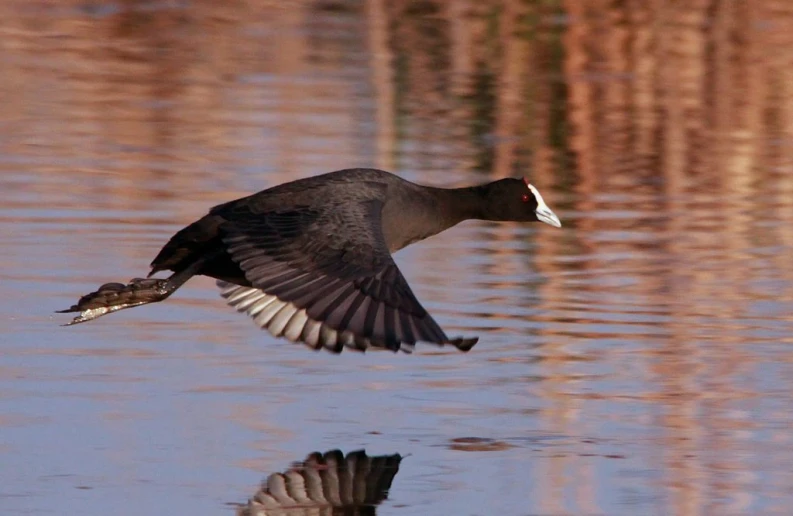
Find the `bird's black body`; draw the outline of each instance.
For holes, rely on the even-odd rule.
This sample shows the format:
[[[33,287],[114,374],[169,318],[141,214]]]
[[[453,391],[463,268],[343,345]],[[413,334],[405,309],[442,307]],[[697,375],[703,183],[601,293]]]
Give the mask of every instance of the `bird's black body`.
[[[533,188],[522,180],[506,179],[471,188],[445,189],[420,186],[383,171],[371,169],[348,169],[290,182],[212,208],[208,214],[176,233],[153,260],[151,274],[168,269],[175,273],[168,279],[137,279],[127,284],[106,284],[68,310],[83,312],[72,322],[83,322],[116,310],[164,299],[196,273],[216,278],[230,304],[252,316],[258,324],[278,336],[339,352],[345,346],[362,350],[371,346],[409,350],[415,342],[451,343],[467,351],[477,339],[449,339],[419,303],[389,253],[448,228],[466,219],[514,220],[543,220],[558,226],[558,221]]]

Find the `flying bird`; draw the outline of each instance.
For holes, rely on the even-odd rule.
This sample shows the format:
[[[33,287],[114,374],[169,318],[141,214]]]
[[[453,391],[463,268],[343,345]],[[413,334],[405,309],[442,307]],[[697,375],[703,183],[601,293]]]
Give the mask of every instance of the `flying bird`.
[[[464,352],[472,348],[479,338],[449,338],[419,302],[390,254],[469,219],[496,221],[539,221],[561,228],[559,220],[534,186],[525,179],[508,178],[470,187],[447,189],[419,185],[382,170],[357,168],[341,170],[288,182],[212,208],[206,215],[176,233],[153,260],[148,278],[136,278],[127,283],[106,283],[61,313],[80,312],[68,325],[86,322],[115,311],[165,300],[195,274],[215,278],[225,300],[275,336],[338,353],[347,348],[363,351],[371,347],[410,352],[418,341],[438,345],[451,344]],[[173,271],[169,278],[151,278],[159,271]]]

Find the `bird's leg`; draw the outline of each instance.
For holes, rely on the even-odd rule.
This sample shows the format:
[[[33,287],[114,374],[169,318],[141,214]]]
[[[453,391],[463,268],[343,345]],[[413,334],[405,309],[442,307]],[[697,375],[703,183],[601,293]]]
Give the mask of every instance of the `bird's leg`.
[[[58,311],[57,313],[79,312],[81,313],[65,326],[86,322],[116,311],[165,300],[194,275],[206,261],[206,258],[194,261],[190,266],[175,273],[166,279],[148,278],[135,278],[125,285],[121,283],[107,283],[103,285],[96,291],[81,297],[76,304],[65,310]]]

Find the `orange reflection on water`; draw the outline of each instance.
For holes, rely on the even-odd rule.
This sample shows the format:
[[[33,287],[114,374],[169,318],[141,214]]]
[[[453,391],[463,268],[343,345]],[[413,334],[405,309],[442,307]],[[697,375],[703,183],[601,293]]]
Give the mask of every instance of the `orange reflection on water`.
[[[206,2],[2,2],[0,177],[5,194],[0,219],[7,245],[2,248],[4,339],[0,371],[15,403],[0,421],[5,430],[28,425],[37,442],[11,440],[2,450],[12,464],[64,422],[101,421],[119,451],[111,460],[78,439],[64,441],[99,465],[86,464],[94,481],[123,462],[143,468],[151,458],[138,436],[162,433],[158,459],[174,468],[180,481],[197,471],[274,468],[324,439],[349,439],[352,450],[381,435],[400,450],[413,445],[437,454],[399,474],[418,490],[389,498],[417,510],[450,512],[456,499],[467,510],[483,498],[487,510],[559,513],[659,512],[674,514],[784,513],[790,501],[790,417],[793,329],[793,31],[793,8],[783,0],[690,4],[566,0],[562,2],[369,0],[230,3]],[[470,222],[398,254],[397,259],[420,297],[451,333],[478,333],[483,341],[467,356],[427,349],[413,357],[308,355],[256,332],[222,305],[208,280],[193,282],[166,304],[112,317],[85,328],[58,330],[48,314],[97,284],[140,275],[165,238],[214,204],[294,178],[350,166],[380,166],[425,183],[453,186],[513,175],[527,176],[563,218],[564,229]],[[182,487],[173,501],[226,488],[209,479],[200,488]],[[417,479],[438,478],[437,463],[453,478],[437,493]],[[42,398],[81,404],[78,410],[36,405]],[[74,371],[92,360],[107,377]],[[142,479],[157,485],[161,478],[143,469]],[[32,462],[38,480],[49,466]]]

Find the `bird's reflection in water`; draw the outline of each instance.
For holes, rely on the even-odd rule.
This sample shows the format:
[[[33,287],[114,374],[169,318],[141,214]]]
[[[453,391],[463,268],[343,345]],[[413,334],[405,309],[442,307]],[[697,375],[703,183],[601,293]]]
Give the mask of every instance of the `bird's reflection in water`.
[[[338,449],[321,454],[316,452],[309,455],[304,462],[296,464],[286,472],[271,474],[247,504],[238,508],[237,516],[360,516],[376,514],[376,506],[386,499],[392,482],[398,471],[402,457],[398,454],[369,457],[364,451],[349,452],[345,457]]]

